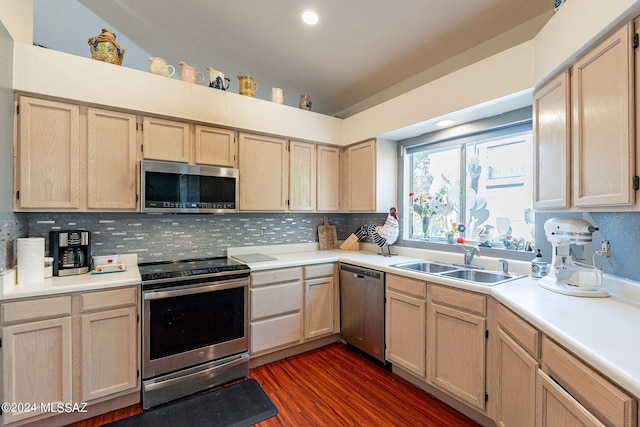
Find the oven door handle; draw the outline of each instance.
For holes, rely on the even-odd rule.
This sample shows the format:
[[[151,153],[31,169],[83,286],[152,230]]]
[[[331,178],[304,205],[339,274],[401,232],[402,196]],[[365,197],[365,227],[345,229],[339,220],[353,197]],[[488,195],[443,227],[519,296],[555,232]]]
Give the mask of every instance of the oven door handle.
[[[161,380],[157,382],[149,382],[144,385],[145,391],[152,391],[160,388],[164,388],[168,386],[210,378],[213,378],[220,373],[221,368],[228,368],[240,365],[244,363],[247,363],[250,357],[248,354],[241,354],[238,358],[216,365],[201,371],[169,379]]]
[[[155,290],[151,291],[143,291],[143,300],[153,300],[181,296],[197,294],[221,290],[248,286],[247,281],[230,281],[225,283],[218,283],[204,286],[186,287],[177,289],[162,291]]]

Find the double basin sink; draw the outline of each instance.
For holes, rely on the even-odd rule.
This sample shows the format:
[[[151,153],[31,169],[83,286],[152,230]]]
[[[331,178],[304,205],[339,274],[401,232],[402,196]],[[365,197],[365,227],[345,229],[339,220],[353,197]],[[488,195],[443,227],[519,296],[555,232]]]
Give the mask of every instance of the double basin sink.
[[[421,273],[460,280],[490,286],[497,285],[512,280],[520,278],[525,276],[518,274],[486,270],[458,265],[429,261],[419,261],[396,264],[390,266]]]

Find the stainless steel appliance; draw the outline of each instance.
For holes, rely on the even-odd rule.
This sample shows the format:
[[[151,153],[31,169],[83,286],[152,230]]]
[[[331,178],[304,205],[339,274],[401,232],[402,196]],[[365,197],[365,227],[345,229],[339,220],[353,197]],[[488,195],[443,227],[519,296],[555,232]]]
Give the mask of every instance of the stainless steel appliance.
[[[142,402],[145,409],[248,375],[248,290],[250,270],[248,266],[228,258],[222,257],[168,262],[144,263],[139,265],[142,281]]]
[[[341,337],[348,343],[361,350],[384,363],[385,359],[385,319],[384,315],[385,283],[385,273],[378,271],[341,263],[340,270]]]
[[[49,232],[49,256],[53,258],[53,276],[64,276],[88,273],[89,271],[91,258],[90,235],[90,231],[74,230],[68,230],[64,231],[57,230]]]
[[[238,169],[143,160],[141,164],[141,212],[186,213],[224,213],[237,212],[239,208],[239,173]]]

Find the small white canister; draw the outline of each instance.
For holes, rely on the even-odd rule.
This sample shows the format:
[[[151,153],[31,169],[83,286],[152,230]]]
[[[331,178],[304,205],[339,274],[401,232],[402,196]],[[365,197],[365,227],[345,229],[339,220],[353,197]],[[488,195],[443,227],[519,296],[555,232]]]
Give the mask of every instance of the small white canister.
[[[547,262],[543,259],[539,248],[538,252],[535,258],[531,262],[531,277],[536,278],[541,278],[547,275],[548,272],[547,267]]]
[[[44,255],[45,239],[40,237],[32,237],[28,238],[21,238],[17,239],[17,283],[22,284],[41,283],[44,279]]]

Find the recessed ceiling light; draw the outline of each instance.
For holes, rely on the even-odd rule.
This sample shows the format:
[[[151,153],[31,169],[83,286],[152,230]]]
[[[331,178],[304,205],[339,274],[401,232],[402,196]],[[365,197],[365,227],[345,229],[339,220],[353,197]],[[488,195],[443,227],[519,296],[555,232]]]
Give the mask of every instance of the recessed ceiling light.
[[[436,126],[439,127],[446,127],[451,125],[455,123],[455,120],[447,119],[446,120],[442,120],[435,123]]]
[[[300,16],[303,22],[308,25],[315,25],[319,22],[320,18],[318,14],[318,13],[313,10],[309,9],[304,9],[300,14]]]

